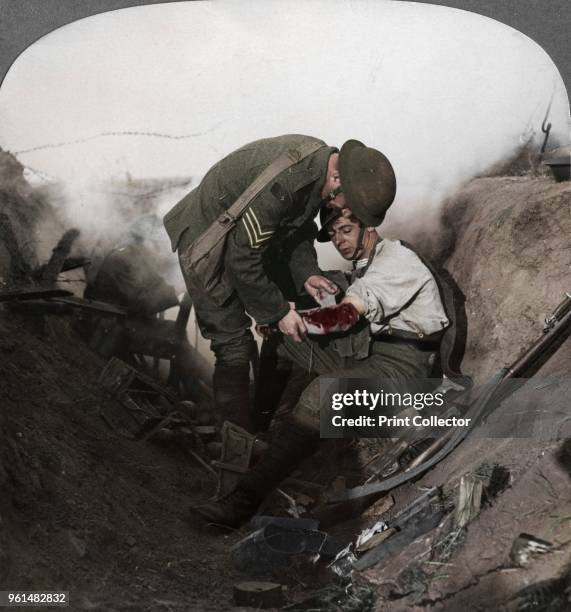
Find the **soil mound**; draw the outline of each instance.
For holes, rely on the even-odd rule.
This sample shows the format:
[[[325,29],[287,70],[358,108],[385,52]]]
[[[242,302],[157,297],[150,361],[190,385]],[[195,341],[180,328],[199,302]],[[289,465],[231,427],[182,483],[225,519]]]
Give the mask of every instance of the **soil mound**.
[[[557,183],[547,178],[513,177],[477,178],[449,201],[444,220],[453,230],[455,241],[453,251],[445,263],[466,297],[467,334],[467,348],[462,367],[477,379],[488,377],[500,367],[511,363],[527,345],[539,335],[544,319],[570,290],[571,252],[569,241],[571,234],[571,182]]]

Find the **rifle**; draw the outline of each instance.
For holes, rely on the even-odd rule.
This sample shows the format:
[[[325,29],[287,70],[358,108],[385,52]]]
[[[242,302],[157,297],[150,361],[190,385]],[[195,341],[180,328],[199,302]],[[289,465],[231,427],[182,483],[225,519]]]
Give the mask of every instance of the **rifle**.
[[[358,507],[367,499],[373,501],[385,493],[423,474],[442,460],[462,442],[480,419],[485,416],[493,405],[497,405],[496,400],[506,398],[507,381],[521,377],[543,364],[559,347],[568,337],[571,326],[571,293],[566,293],[565,298],[546,319],[542,335],[509,366],[501,369],[483,386],[479,396],[471,405],[463,416],[470,419],[469,426],[450,430],[437,439],[408,466],[404,472],[399,473],[379,482],[369,483],[349,489],[328,499],[329,504],[358,501]],[[465,393],[455,396],[454,402],[458,402]],[[397,441],[397,445],[403,446],[402,441]]]

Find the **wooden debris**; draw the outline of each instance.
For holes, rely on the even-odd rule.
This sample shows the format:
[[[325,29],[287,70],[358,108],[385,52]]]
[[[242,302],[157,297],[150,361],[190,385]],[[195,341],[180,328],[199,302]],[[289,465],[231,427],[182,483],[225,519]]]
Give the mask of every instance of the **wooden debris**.
[[[215,469],[200,457],[200,455],[191,449],[188,449],[189,454],[203,467],[208,471],[215,475],[217,475],[217,473]]]
[[[256,581],[258,582],[242,582],[234,585],[234,601],[236,606],[245,606],[259,609],[278,608],[282,606],[284,602],[283,590],[281,585],[277,583]]]
[[[512,564],[519,567],[523,567],[527,566],[535,555],[540,554],[544,554],[552,550],[553,544],[549,542],[525,533],[522,533],[514,540],[509,557]]]
[[[456,527],[462,528],[472,521],[479,513],[482,505],[482,496],[484,488],[484,484],[481,479],[472,474],[468,474],[461,477],[458,495],[458,500],[456,508]]]
[[[214,425],[195,425],[191,424],[192,431],[198,435],[212,435],[216,433],[217,429]]]
[[[375,535],[366,542],[362,544],[355,549],[359,552],[364,552],[371,549],[376,547],[397,532],[397,530],[393,528],[389,528]]]
[[[60,289],[33,287],[29,287],[16,290],[0,291],[0,302],[14,302],[58,297],[59,298],[67,297],[73,295],[73,293],[69,291]]]
[[[282,489],[278,488],[276,490],[279,494],[283,496],[288,503],[289,507],[288,506],[287,512],[293,516],[296,519],[300,518],[300,509],[297,504],[295,499],[286,493]]]
[[[74,228],[66,231],[52,251],[52,254],[49,260],[39,271],[41,283],[45,285],[50,285],[55,283],[58,275],[62,270],[73,244],[80,234],[79,230]]]
[[[65,304],[84,310],[101,314],[105,314],[122,317],[126,317],[128,312],[124,309],[114,305],[103,302],[81,298],[73,296],[68,292],[68,296],[62,297],[57,297],[51,301]]]
[[[394,506],[394,498],[390,495],[383,497],[377,501],[366,510],[362,515],[365,518],[372,518],[381,516]]]
[[[152,379],[131,366],[116,358],[111,358],[100,375],[98,383],[108,396],[119,401],[116,402],[105,402],[101,409],[101,415],[111,428],[118,432],[133,438],[147,439],[151,435],[171,422],[175,422],[177,418],[173,404],[175,398],[171,392]]]
[[[355,550],[358,552],[363,552],[369,550],[382,542],[395,532],[397,529],[391,528],[383,521],[378,521],[371,527],[363,530],[358,537],[355,543]]]

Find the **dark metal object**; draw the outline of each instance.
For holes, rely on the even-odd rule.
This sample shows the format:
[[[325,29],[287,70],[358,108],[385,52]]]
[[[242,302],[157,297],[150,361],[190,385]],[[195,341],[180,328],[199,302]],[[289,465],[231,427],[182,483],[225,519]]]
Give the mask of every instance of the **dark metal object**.
[[[186,331],[192,307],[192,300],[187,292],[185,293],[183,298],[180,304],[179,309],[175,323],[176,332],[180,338],[186,338]]]
[[[557,158],[545,161],[543,161],[543,164],[549,166],[554,177],[557,182],[567,181],[571,179],[571,159],[568,157],[561,158]]]
[[[299,529],[288,529],[274,525],[268,525],[254,532],[231,548],[230,555],[234,567],[243,572],[255,575],[267,575],[288,567],[294,556],[306,553],[318,554],[325,558],[333,559],[344,547],[332,539],[327,533],[315,530]]]
[[[65,272],[84,267],[85,266],[91,263],[90,259],[86,257],[68,257],[64,262],[61,269],[61,272]]]
[[[396,553],[420,536],[436,527],[444,516],[444,512],[441,501],[441,488],[433,487],[416,499],[389,522],[389,526],[399,531],[360,557],[357,561],[353,562],[353,569],[363,570]]]
[[[13,302],[53,298],[57,297],[58,298],[73,296],[72,292],[60,289],[46,288],[32,288],[34,287],[16,290],[4,291],[0,291],[0,302]]]
[[[541,130],[545,135],[543,143],[540,152],[540,160],[542,159],[545,152],[551,129],[552,126],[551,122],[547,123],[547,118],[550,108],[550,106],[542,123]]]
[[[108,303],[76,297],[72,295],[62,297],[58,297],[52,301],[59,303],[66,304],[73,307],[92,312],[101,314],[112,315],[118,317],[126,317],[128,313],[124,309]]]
[[[18,240],[14,231],[9,216],[4,213],[0,213],[0,242],[4,245],[8,252],[10,257],[10,264],[7,281],[9,285],[17,285],[29,282],[32,272],[32,268],[24,258],[19,247]]]
[[[571,322],[571,294],[568,292],[563,300],[545,320],[544,334],[529,348],[509,367],[503,380],[519,377],[532,367],[537,361],[541,359],[558,337],[564,332]]]
[[[250,521],[250,527],[255,530],[263,528],[268,525],[272,525],[288,529],[296,529],[317,530],[319,527],[319,521],[311,518],[293,518],[272,516],[256,515]]]
[[[148,355],[158,358],[169,359],[173,359],[180,351],[181,343],[176,324],[176,322],[157,318],[130,318],[123,323],[125,329],[128,334],[128,341],[129,351],[135,354]]]
[[[46,265],[38,270],[39,281],[43,285],[50,285],[55,283],[58,275],[62,269],[75,240],[79,237],[80,233],[78,229],[71,229],[65,232],[53,250],[50,258]]]

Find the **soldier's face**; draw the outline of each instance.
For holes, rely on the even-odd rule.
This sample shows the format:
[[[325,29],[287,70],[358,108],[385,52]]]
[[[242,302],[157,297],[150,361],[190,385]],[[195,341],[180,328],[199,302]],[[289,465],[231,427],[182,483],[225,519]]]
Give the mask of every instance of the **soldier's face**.
[[[357,249],[359,240],[360,226],[357,222],[345,217],[339,217],[331,226],[328,230],[328,234],[333,244],[343,258],[350,260]]]
[[[338,210],[340,210],[347,207],[346,203],[345,194],[342,192],[336,195],[332,198],[330,198],[327,204],[327,208]]]
[[[321,193],[322,199],[326,202],[325,206],[330,209],[341,209],[346,207],[345,194],[341,190],[342,186],[341,185],[338,167],[338,153],[335,153],[330,156],[327,171],[325,182]]]

